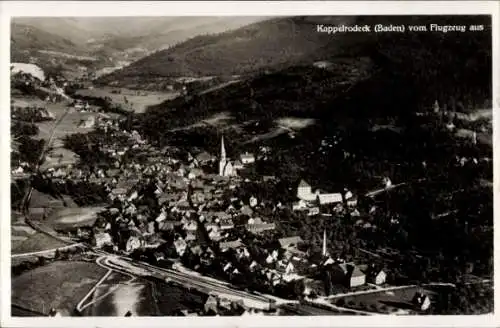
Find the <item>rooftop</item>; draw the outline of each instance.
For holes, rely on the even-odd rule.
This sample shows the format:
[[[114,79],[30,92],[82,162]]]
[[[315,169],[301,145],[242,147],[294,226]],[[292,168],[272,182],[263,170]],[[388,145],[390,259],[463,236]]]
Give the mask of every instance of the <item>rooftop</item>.
[[[301,180],[298,186],[299,188],[306,187],[310,187],[310,186],[305,180]]]
[[[285,248],[291,245],[296,245],[299,243],[303,242],[303,241],[300,236],[294,236],[292,237],[288,237],[279,239],[279,244],[280,242],[281,247]]]

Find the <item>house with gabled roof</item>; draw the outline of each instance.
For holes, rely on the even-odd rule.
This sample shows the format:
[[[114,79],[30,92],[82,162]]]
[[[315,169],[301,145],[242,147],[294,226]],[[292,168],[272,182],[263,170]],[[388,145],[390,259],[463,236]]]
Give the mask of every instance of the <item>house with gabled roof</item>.
[[[222,219],[219,221],[220,229],[223,230],[228,230],[234,228],[234,224],[232,219],[230,218],[225,218],[227,219]]]
[[[314,199],[311,187],[305,180],[301,180],[299,183],[297,190],[297,197],[300,199],[309,201]]]
[[[332,279],[334,283],[338,283],[346,285],[348,287],[355,287],[363,285],[366,283],[366,276],[359,268],[359,267],[352,263],[340,263],[332,266],[333,272]]]
[[[332,204],[337,203],[342,203],[343,199],[342,198],[342,194],[340,193],[335,193],[321,194],[321,193],[317,195],[317,200],[320,205]]]
[[[187,247],[185,240],[179,237],[175,242],[174,240],[174,246],[179,256],[182,256],[184,253]]]
[[[215,313],[219,312],[218,311],[218,301],[217,297],[213,295],[209,295],[208,299],[207,300],[204,305],[204,308],[205,312],[213,311]]]
[[[183,229],[187,231],[193,232],[197,230],[198,226],[198,223],[196,221],[192,220],[191,220],[184,224]]]
[[[273,230],[277,227],[276,226],[275,223],[258,223],[256,224],[246,224],[245,227],[249,232],[256,233],[260,233],[264,231]]]
[[[193,254],[199,256],[203,253],[203,251],[201,247],[202,246],[196,245],[190,248],[190,249]]]
[[[244,167],[244,166],[240,160],[238,159],[234,162],[233,167],[234,169],[239,170],[243,169]]]
[[[197,239],[196,233],[189,231],[188,231],[186,235],[185,240],[186,242],[198,240]]]
[[[250,164],[255,162],[255,156],[253,154],[246,152],[245,153],[240,155],[241,163],[244,164]]]
[[[430,300],[429,296],[421,292],[417,292],[414,296],[412,300],[412,302],[418,310],[423,311],[424,311],[428,310],[431,304],[431,300]]]
[[[240,239],[239,239],[232,241],[228,241],[220,242],[219,244],[219,248],[223,251],[229,249],[235,249],[244,246],[244,245]]]
[[[372,265],[373,266],[368,266],[368,267],[365,271],[366,277],[366,281],[377,285],[381,285],[385,283],[387,275],[386,275],[385,271]]]
[[[252,262],[249,267],[249,269],[251,272],[256,271],[260,268],[260,266],[255,260],[253,261]]]

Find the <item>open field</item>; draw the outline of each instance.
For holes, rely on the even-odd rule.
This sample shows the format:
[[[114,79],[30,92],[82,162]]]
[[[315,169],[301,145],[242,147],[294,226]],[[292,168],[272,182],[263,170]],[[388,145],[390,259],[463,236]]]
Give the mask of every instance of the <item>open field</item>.
[[[265,122],[261,120],[240,120],[230,112],[224,111],[213,114],[192,124],[177,126],[168,130],[170,133],[179,132],[197,135],[195,134],[204,133],[199,130],[210,131],[214,133],[224,133],[233,136],[239,140],[242,145],[252,143],[263,142],[269,139],[277,138],[282,135],[287,135],[293,139],[300,130],[310,127],[317,123],[315,118],[287,117],[282,117],[271,121]]]
[[[298,130],[303,129],[315,123],[315,119],[310,118],[288,117],[284,117],[276,120],[275,121],[278,126],[281,126],[288,129]]]
[[[98,59],[96,57],[82,56],[75,55],[62,52],[58,51],[42,50],[38,50],[38,52],[49,55],[59,57],[61,57],[73,59],[85,61],[97,61]]]
[[[100,114],[96,113],[90,112],[78,112],[72,109],[71,109],[64,118],[59,124],[54,132],[53,140],[62,139],[68,134],[88,131],[90,128],[78,127],[80,122],[85,120],[92,116],[96,116]],[[43,122],[38,124],[40,131],[39,137],[46,140],[49,136],[54,126],[55,121],[49,121],[47,122]],[[62,116],[67,109],[66,105],[59,103],[54,104],[47,104],[46,108],[56,116],[56,119]]]
[[[82,89],[77,91],[76,95],[91,97],[98,97],[102,98],[107,97],[111,98],[112,102],[120,105],[125,109],[140,113],[144,112],[148,106],[155,105],[176,97],[178,93],[174,92],[164,92],[142,91],[132,90],[124,88],[112,88],[105,87],[97,89]],[[120,94],[111,92],[115,90],[119,90]]]
[[[29,207],[32,208],[50,208],[61,207],[64,205],[63,204],[62,200],[56,198],[46,193],[43,193],[35,189],[34,189],[31,197]]]
[[[86,119],[90,116],[95,116],[99,114],[90,112],[81,113],[71,110],[64,117],[57,127],[55,127],[56,120],[63,116],[68,109],[68,102],[50,103],[28,97],[17,97],[13,99],[15,106],[37,106],[46,108],[51,113],[55,116],[55,120],[42,122],[36,124],[39,128],[39,134],[35,137],[38,139],[48,140],[53,130],[53,137],[50,146],[54,148],[49,151],[46,161],[42,167],[42,170],[54,166],[72,164],[76,163],[78,157],[72,152],[62,147],[62,141],[66,135],[81,132],[85,132],[89,130],[88,128],[78,127],[78,123]]]
[[[101,285],[97,289],[89,300],[91,302],[95,302],[86,309],[83,314],[86,316],[123,316],[127,311],[131,311],[134,315],[138,314],[137,308],[140,302],[142,302],[144,298],[142,294],[147,284],[135,281],[133,282],[129,282],[123,279],[118,282],[115,277],[114,282],[108,281]],[[139,313],[142,315],[153,315],[150,313]],[[154,308],[149,309],[154,311]]]
[[[156,280],[151,281],[150,292],[153,293],[158,301],[157,305],[159,312],[157,315],[172,315],[177,310],[187,308],[194,310],[203,308],[204,303],[208,296],[195,291],[189,291],[182,287]]]
[[[80,306],[81,314],[85,316],[113,316],[118,313],[115,302],[115,292],[119,289],[126,287],[132,283],[133,278],[117,272],[112,272],[87,298]],[[134,305],[136,301],[134,297],[136,295],[129,295],[127,299],[131,308]],[[120,315],[124,315],[127,310]]]
[[[38,98],[30,96],[17,96],[13,95],[11,96],[12,106],[22,107],[35,106],[43,106],[47,103],[46,102]]]
[[[63,208],[55,210],[48,216],[45,222],[56,230],[73,229],[79,227],[88,226],[92,226],[96,220],[97,214],[105,208],[102,207],[83,207],[79,208]]]
[[[13,250],[20,246],[25,240],[30,239],[28,238],[37,232],[26,224],[24,220],[24,216],[18,213],[12,212],[11,215],[11,249]]]
[[[18,254],[35,252],[53,249],[66,246],[68,245],[43,233],[38,232],[31,235],[27,238],[19,242],[16,246],[12,248],[12,254]]]
[[[83,316],[123,316],[127,311],[131,311],[133,315],[146,316],[159,316],[174,315],[176,311],[188,308],[192,310],[202,309],[206,298],[203,294],[186,290],[185,288],[164,282],[157,279],[148,280],[140,279],[131,281],[121,274],[113,273],[94,293],[87,302],[95,302],[84,310]]]
[[[423,291],[421,287],[409,287],[405,288],[378,292],[373,292],[350,296],[334,298],[331,303],[339,305],[340,301],[342,307],[350,308],[354,309],[388,314],[395,313],[415,313],[412,303],[412,299],[416,292]],[[424,290],[424,293],[428,295],[432,301],[434,293],[428,290]]]
[[[28,263],[28,262],[32,264],[37,263],[39,260],[38,256],[33,255],[31,256],[13,257],[11,259],[11,268],[19,265]]]
[[[12,304],[43,313],[47,313],[52,307],[66,314],[72,314],[76,305],[80,300],[105,273],[107,271],[93,263],[83,262],[74,262],[58,261],[22,274],[12,280]]]
[[[186,126],[177,127],[168,131],[173,132],[198,128],[208,127],[216,129],[221,130],[229,128],[233,126],[236,127],[234,121],[234,117],[231,116],[230,113],[225,112],[221,112],[213,115],[207,118]]]

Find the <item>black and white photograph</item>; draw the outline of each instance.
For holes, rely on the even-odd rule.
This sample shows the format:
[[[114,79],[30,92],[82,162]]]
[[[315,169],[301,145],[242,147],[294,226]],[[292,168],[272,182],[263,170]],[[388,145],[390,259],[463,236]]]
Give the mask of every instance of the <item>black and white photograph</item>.
[[[285,15],[262,11],[260,15],[204,15],[108,16],[50,14],[10,17],[9,78],[3,116],[10,100],[10,130],[2,168],[9,167],[10,207],[3,212],[8,230],[2,230],[2,240],[8,244],[9,281],[1,280],[11,302],[4,315],[12,318],[57,317],[221,317],[341,316],[338,320],[370,316],[494,316],[494,186],[493,139],[494,77],[494,27],[492,14],[336,14],[333,4],[330,13]]]

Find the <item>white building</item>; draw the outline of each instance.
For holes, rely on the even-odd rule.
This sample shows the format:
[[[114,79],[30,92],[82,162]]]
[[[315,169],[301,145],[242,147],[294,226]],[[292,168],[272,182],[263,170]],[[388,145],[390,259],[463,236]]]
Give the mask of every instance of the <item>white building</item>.
[[[308,216],[312,216],[319,215],[320,213],[319,207],[311,207],[313,208],[309,208]]]
[[[112,240],[111,236],[107,233],[99,233],[94,236],[93,244],[97,247],[100,248],[106,245],[110,245],[112,244]]]
[[[423,293],[417,292],[414,297],[412,301],[419,310],[424,311],[428,310],[431,305],[431,301],[429,297]]]
[[[174,246],[179,256],[182,256],[184,253],[187,247],[187,243],[181,238],[179,238],[174,242]]]
[[[257,197],[256,199],[253,195],[251,198],[250,196],[249,204],[251,207],[255,207],[258,203]]]
[[[338,282],[344,282],[350,288],[363,285],[366,283],[366,276],[358,267],[351,263],[341,263],[334,266],[334,275]]]
[[[139,238],[133,236],[129,238],[126,245],[126,250],[127,252],[131,252],[135,250],[136,249],[140,248],[142,244]]]
[[[389,179],[391,178],[385,177],[384,176],[383,183],[385,187],[386,188],[390,188],[392,185],[392,181]]]
[[[376,285],[380,285],[385,283],[386,279],[386,273],[382,270],[381,269],[374,277],[374,282]]]
[[[318,190],[312,193],[312,188],[308,183],[303,180],[301,180],[298,186],[297,191],[297,196],[300,200],[308,202],[313,202],[318,201],[320,205],[325,205],[338,203],[342,203],[343,199],[341,193],[322,193]],[[297,204],[296,208],[300,210],[300,204]],[[350,195],[352,199],[352,195],[349,191],[346,197]]]
[[[342,201],[342,194],[338,193],[331,193],[327,194],[318,194],[317,197],[318,201],[319,199],[319,204],[322,205],[338,203],[341,203]]]
[[[246,164],[250,164],[255,162],[255,156],[253,154],[246,152],[245,153],[240,155],[241,163],[245,165]]]
[[[295,211],[305,210],[307,207],[307,202],[301,199],[299,201],[292,204],[292,210]]]
[[[311,187],[308,183],[303,180],[301,180],[298,186],[297,191],[297,197],[302,200],[307,201],[313,201],[316,199],[316,195],[312,193],[312,191]]]

